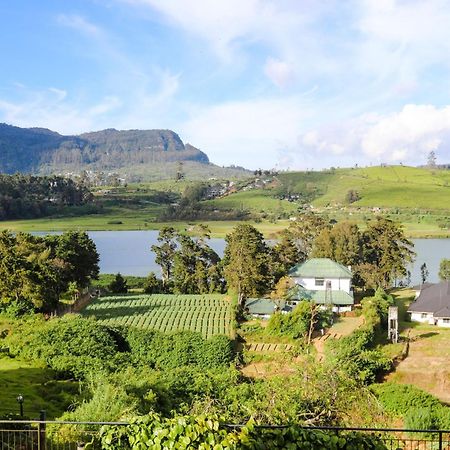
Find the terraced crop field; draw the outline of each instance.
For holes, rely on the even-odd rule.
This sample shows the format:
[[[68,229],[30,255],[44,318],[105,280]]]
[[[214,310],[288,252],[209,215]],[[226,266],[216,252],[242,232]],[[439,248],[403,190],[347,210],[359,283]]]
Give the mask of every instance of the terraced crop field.
[[[99,298],[86,307],[81,313],[85,316],[93,316],[98,320],[108,324],[113,324],[131,326],[147,329],[154,329],[164,332],[183,330],[188,330],[201,332],[207,338],[213,335],[220,334],[230,335],[232,319],[230,300],[224,295],[213,294],[203,295],[179,295],[155,294],[153,295],[113,296]]]

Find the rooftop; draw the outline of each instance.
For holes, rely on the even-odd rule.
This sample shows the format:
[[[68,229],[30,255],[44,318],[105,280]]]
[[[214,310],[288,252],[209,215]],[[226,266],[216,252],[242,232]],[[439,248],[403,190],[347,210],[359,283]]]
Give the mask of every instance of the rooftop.
[[[315,278],[319,277],[324,278],[351,278],[352,274],[350,270],[343,265],[328,258],[313,258],[295,266],[289,271],[289,275],[294,277],[311,278]]]
[[[439,283],[428,286],[421,290],[420,294],[414,302],[408,307],[408,312],[424,312],[433,313],[437,317],[450,317],[450,281],[444,281]]]
[[[289,296],[289,300],[305,300],[312,301],[317,304],[321,304],[326,305],[326,304],[341,305],[354,305],[354,300],[353,295],[348,293],[344,291],[338,290],[327,291],[323,290],[309,290],[304,288],[300,286],[295,286],[297,287],[292,288],[291,292]]]

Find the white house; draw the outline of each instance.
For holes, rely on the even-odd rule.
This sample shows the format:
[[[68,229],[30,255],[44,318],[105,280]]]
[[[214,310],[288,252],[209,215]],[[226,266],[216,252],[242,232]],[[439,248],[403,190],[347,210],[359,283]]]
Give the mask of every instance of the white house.
[[[318,304],[325,305],[331,305],[334,312],[341,312],[350,311],[354,303],[353,293],[351,289],[351,282],[352,274],[350,269],[328,258],[313,258],[297,265],[289,271],[289,275],[295,282],[296,286],[292,291],[290,301],[294,303],[303,299],[313,301]]]
[[[411,315],[411,320],[414,321],[445,327],[450,327],[450,281],[445,281],[440,283],[424,285],[417,298],[410,306],[408,311]]]

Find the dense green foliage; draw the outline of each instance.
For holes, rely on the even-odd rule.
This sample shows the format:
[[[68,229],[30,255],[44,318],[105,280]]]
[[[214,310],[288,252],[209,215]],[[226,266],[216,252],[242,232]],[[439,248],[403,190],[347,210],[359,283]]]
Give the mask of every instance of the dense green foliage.
[[[361,449],[370,450],[383,450],[387,448],[378,437],[354,433],[346,433],[339,436],[331,432],[305,429],[297,425],[290,425],[280,429],[260,429],[251,421],[237,429],[231,429],[224,425],[217,416],[179,416],[172,418],[164,418],[154,413],[145,417],[134,420],[130,427],[103,427],[101,431],[102,446],[105,450],[120,449],[124,450],[137,448],[146,449],[164,449],[175,448],[180,449],[219,450],[308,449],[336,450],[340,449],[353,450]]]
[[[233,232],[226,236],[226,246],[223,259],[224,275],[227,282],[228,289],[236,293],[240,304],[242,304],[244,299],[250,296],[257,296],[262,294],[270,287],[272,282],[270,267],[270,252],[268,247],[264,240],[263,236],[257,229],[250,225],[246,224],[240,224],[233,229]]]
[[[450,280],[450,259],[445,259],[445,258],[441,260],[439,270],[439,278],[444,281],[446,280]]]
[[[108,290],[112,293],[117,294],[123,293],[127,293],[128,291],[127,281],[124,278],[120,273],[117,273],[114,279],[115,280],[112,280],[108,286]]]
[[[70,285],[80,289],[86,286],[91,279],[98,276],[99,269],[98,265],[99,257],[94,243],[85,232],[69,232],[64,234],[41,237],[22,233],[16,235],[4,230],[0,235],[0,309],[13,307],[19,312],[33,307],[45,311],[53,311],[57,306],[61,294],[68,290]]]
[[[93,316],[103,323],[110,325],[126,325],[138,328],[159,330],[164,332],[180,330],[198,331],[206,337],[218,334],[231,335],[232,314],[230,302],[225,296],[217,294],[190,295],[154,294],[152,295],[141,295],[110,297],[103,297],[95,300],[84,309],[82,313],[86,317]]]
[[[158,237],[159,245],[152,245],[151,249],[156,255],[155,262],[161,266],[162,276],[162,287],[165,292],[171,292],[183,294],[202,294],[216,292],[222,292],[223,288],[222,278],[219,263],[221,258],[206,244],[210,237],[210,232],[207,226],[199,224],[193,230],[195,237],[180,233],[171,227],[165,227],[160,230]]]
[[[76,183],[70,179],[57,176],[45,177],[39,177],[19,174],[11,175],[0,174],[0,220],[37,218],[60,212],[64,207],[80,206],[89,203],[92,199],[92,193],[84,186]]]
[[[279,312],[272,315],[265,330],[266,333],[270,335],[287,336],[296,339],[304,339],[308,336],[315,330],[319,330],[330,326],[332,319],[332,312],[329,310],[323,310],[317,307],[314,303],[306,301],[300,301],[294,308],[292,312],[288,313],[283,313]]]
[[[225,336],[215,336],[208,340],[204,339],[201,334],[188,331],[164,334],[156,331],[149,331],[124,328],[113,328],[102,324],[95,320],[67,315],[63,318],[46,321],[35,318],[26,319],[16,327],[6,342],[11,354],[30,360],[38,360],[65,376],[74,376],[79,379],[95,373],[107,373],[121,369],[131,363],[157,369],[168,369],[192,365],[204,369],[209,368],[226,367],[233,361],[234,353],[230,339]]]
[[[370,384],[376,381],[377,376],[388,370],[392,367],[392,360],[383,355],[381,351],[376,348],[376,339],[382,323],[386,320],[388,308],[393,302],[392,297],[386,295],[380,288],[374,295],[376,296],[367,298],[362,301],[365,324],[350,335],[337,340],[329,341],[328,348],[332,362],[338,365],[350,376],[364,384]]]
[[[385,289],[392,286],[394,280],[405,277],[407,273],[407,266],[414,258],[413,243],[406,238],[403,230],[399,224],[389,219],[378,217],[376,219],[368,222],[365,230],[361,232],[356,224],[347,221],[339,222],[331,228],[324,227],[313,243],[312,256],[330,258],[347,266],[351,266],[355,274],[354,283],[367,288],[374,288],[381,287]]]
[[[411,429],[450,429],[450,407],[444,405],[434,396],[412,385],[398,384],[391,382],[371,386],[371,390],[374,392],[386,411],[395,416],[404,418],[404,427]]]

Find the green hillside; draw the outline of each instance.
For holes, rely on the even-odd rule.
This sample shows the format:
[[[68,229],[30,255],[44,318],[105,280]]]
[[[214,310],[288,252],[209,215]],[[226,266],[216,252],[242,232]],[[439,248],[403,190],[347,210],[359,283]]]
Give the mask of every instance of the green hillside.
[[[448,209],[450,204],[450,170],[444,170],[396,166],[378,167],[347,169],[341,169],[319,172],[295,172],[278,175],[282,188],[292,193],[310,192],[313,199],[311,203],[315,206],[335,206],[348,204],[346,197],[348,191],[352,189],[357,191],[361,198],[352,204],[353,206],[370,207],[434,209]]]

